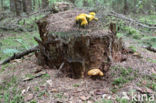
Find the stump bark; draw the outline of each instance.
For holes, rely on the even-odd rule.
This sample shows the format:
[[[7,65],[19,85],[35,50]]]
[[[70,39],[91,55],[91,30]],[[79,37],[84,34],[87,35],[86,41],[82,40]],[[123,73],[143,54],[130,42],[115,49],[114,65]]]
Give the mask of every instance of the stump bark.
[[[85,28],[80,28],[75,22],[75,18],[78,14],[83,13],[87,13],[83,10],[68,10],[68,11],[56,13],[57,14],[51,14],[43,18],[37,22],[39,30],[41,40],[37,39],[35,40],[38,42],[39,46],[39,51],[35,52],[38,59],[38,62],[42,65],[47,65],[51,68],[59,68],[59,67],[63,62],[64,64],[65,65],[61,69],[63,73],[67,73],[70,76],[76,78],[85,77],[87,74],[88,70],[95,68],[98,68],[105,73],[106,72],[108,71],[110,66],[112,62],[117,61],[119,57],[122,53],[122,41],[116,37],[115,33],[109,30],[106,30],[102,28],[103,23],[99,20],[98,22],[94,21],[90,22],[88,26]]]

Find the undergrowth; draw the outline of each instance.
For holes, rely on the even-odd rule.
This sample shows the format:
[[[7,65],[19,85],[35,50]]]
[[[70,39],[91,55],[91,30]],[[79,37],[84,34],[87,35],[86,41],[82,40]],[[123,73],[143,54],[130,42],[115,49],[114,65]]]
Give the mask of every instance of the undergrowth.
[[[36,45],[38,44],[36,42],[33,38],[34,36],[39,37],[39,36],[38,32],[32,32],[20,33],[20,35],[18,34],[15,33],[17,32],[12,32],[12,34],[11,34],[12,36],[7,36],[3,38],[0,38],[0,41],[2,44],[0,51],[0,60],[3,60],[10,56],[11,56],[15,53],[21,52],[35,46]]]

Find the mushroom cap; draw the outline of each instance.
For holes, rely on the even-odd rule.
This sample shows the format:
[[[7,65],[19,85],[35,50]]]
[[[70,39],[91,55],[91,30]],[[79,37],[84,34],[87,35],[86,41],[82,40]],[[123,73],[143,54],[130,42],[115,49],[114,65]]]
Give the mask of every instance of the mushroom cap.
[[[95,12],[90,12],[89,14],[93,16],[97,15],[96,14]]]
[[[104,75],[102,71],[99,69],[92,69],[88,71],[88,75],[91,76],[99,76],[97,75],[102,76]]]

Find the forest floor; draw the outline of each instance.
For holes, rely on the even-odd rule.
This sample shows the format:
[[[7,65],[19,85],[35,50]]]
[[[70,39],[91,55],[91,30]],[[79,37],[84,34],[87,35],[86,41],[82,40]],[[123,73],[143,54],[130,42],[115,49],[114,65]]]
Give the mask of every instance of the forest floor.
[[[20,103],[24,102],[33,103],[129,103],[133,103],[142,101],[152,103],[154,103],[154,98],[156,101],[156,53],[151,52],[145,49],[138,45],[138,41],[130,37],[122,37],[126,47],[130,47],[134,49],[135,53],[133,54],[128,54],[126,61],[118,63],[113,63],[109,71],[105,75],[104,77],[100,79],[94,80],[88,77],[84,79],[74,79],[67,77],[63,74],[58,78],[56,75],[58,71],[54,69],[50,69],[47,67],[42,67],[36,64],[36,58],[34,54],[31,54],[20,59],[13,60],[12,62],[1,67],[0,68],[0,103]],[[34,33],[20,34],[21,35],[14,33],[1,36],[1,41],[3,45],[2,49],[4,45],[10,47],[14,46],[15,44],[17,49],[20,43],[20,47],[26,48],[30,45],[32,46],[36,44],[30,37],[39,35],[35,31]],[[16,41],[16,43],[7,44],[10,39]],[[5,58],[6,56],[0,52],[1,57]],[[28,40],[32,42],[27,43],[24,42]],[[8,50],[2,52],[7,53],[10,51]]]
[[[50,69],[46,66],[42,67],[37,64],[35,55],[33,53],[22,58],[14,60],[7,64],[0,67],[0,103],[62,103],[134,103],[138,102],[151,103],[155,103],[156,99],[156,53],[149,51],[142,47],[142,45],[147,44],[151,44],[156,49],[156,35],[155,31],[149,34],[150,31],[146,29],[143,29],[148,32],[143,36],[136,28],[121,25],[122,31],[126,31],[125,33],[121,32],[117,33],[118,37],[122,37],[124,43],[126,47],[131,48],[134,52],[134,54],[128,54],[126,61],[116,63],[116,62],[113,63],[109,71],[100,79],[93,80],[89,77],[82,79],[73,79],[68,77],[64,74],[61,73],[59,77],[56,76],[58,71],[54,69]],[[39,37],[38,32],[24,32],[2,31],[0,29],[0,61],[5,59],[10,56],[14,53],[20,52],[29,49],[37,44],[33,38],[34,37]],[[141,16],[140,21],[146,20],[152,24],[156,24],[155,16]],[[33,24],[32,19],[26,19],[28,23]]]

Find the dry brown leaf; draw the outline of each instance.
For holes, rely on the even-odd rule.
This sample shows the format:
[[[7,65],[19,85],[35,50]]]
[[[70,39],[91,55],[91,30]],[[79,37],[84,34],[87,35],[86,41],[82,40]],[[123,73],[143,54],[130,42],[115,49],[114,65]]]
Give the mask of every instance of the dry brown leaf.
[[[29,101],[33,99],[34,95],[32,94],[28,94],[24,97],[24,101]]]
[[[52,89],[51,92],[58,92],[58,90],[56,89]]]
[[[141,93],[147,93],[152,94],[154,92],[152,90],[146,87],[142,87],[140,88],[138,87],[135,89]]]
[[[97,96],[98,95],[109,94],[109,90],[107,89],[99,89],[94,92]]]
[[[142,58],[141,54],[137,52],[135,52],[134,51],[133,56],[136,56],[138,58]]]
[[[52,80],[48,80],[46,81],[49,86],[52,87],[53,81]]]
[[[154,68],[152,68],[152,73],[156,74],[156,72]]]
[[[85,96],[80,96],[80,99],[84,101],[87,101],[85,100],[90,99]]]
[[[87,103],[94,103],[91,101],[87,101]]]
[[[18,63],[22,62],[22,60],[20,59],[16,59],[12,61]]]

